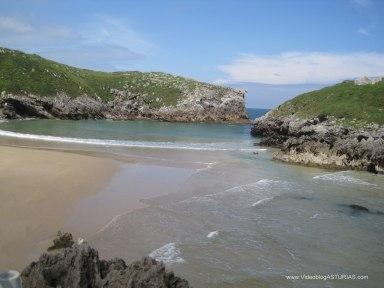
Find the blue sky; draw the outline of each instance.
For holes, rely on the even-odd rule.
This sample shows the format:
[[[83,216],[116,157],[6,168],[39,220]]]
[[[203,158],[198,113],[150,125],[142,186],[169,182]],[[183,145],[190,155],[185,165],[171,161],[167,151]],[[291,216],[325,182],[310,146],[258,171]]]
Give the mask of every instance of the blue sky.
[[[248,89],[247,106],[270,108],[299,93],[324,86],[331,83],[354,77],[384,75],[384,0],[359,0],[245,1],[238,0],[204,1],[103,1],[99,0],[87,1],[20,0],[16,1],[0,0],[0,45],[40,54],[45,57],[76,66],[108,71],[124,70],[161,71],[178,74],[210,82]]]

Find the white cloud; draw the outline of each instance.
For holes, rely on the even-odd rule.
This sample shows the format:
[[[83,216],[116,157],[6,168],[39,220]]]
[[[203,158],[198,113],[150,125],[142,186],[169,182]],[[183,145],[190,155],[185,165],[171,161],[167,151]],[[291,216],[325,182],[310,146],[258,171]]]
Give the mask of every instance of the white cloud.
[[[369,76],[384,75],[384,54],[376,53],[368,53],[364,52],[339,54],[331,53],[315,52],[305,53],[291,52],[270,56],[243,55],[228,65],[219,66],[219,69],[227,74],[229,80],[237,82],[247,82],[271,84],[277,85],[282,84],[324,83],[334,82],[366,75]]]
[[[371,0],[353,0],[352,2],[357,6],[363,7],[367,7],[371,5]]]
[[[23,33],[30,32],[34,29],[29,24],[25,23],[21,20],[14,17],[2,16],[0,16],[0,31],[12,33]]]
[[[79,66],[97,70],[112,71],[127,70],[135,60],[143,59],[144,55],[136,53],[127,48],[119,46],[107,45],[101,44],[103,45],[83,45],[75,47],[66,47],[48,50],[41,53],[44,57],[63,63],[74,66]]]
[[[70,23],[63,25],[56,23],[47,23],[42,20],[32,16],[25,16],[22,21],[18,18],[13,16],[0,16],[0,46],[22,50],[28,52],[38,53],[45,57],[71,65],[87,68],[112,71],[115,70],[126,70],[130,68],[135,61],[142,59],[152,51],[153,45],[144,39],[141,35],[133,29],[122,19],[117,18],[102,14],[92,15],[92,16],[80,25],[74,25]]]
[[[0,16],[0,46],[6,46],[10,48],[26,49],[33,48],[36,50],[43,46],[51,46],[49,47],[57,46],[61,47],[69,42],[79,41],[79,35],[69,27],[60,25],[41,23],[25,17],[24,20],[14,16]]]
[[[360,29],[357,29],[356,33],[357,31],[357,33],[365,36],[369,36],[370,34],[367,29],[362,28],[358,28]]]
[[[127,48],[137,53],[144,54],[148,53],[154,46],[143,38],[140,34],[130,27],[121,19],[103,14],[96,14],[92,20],[84,27],[80,31],[86,45],[95,45],[99,44],[108,45],[112,45]]]

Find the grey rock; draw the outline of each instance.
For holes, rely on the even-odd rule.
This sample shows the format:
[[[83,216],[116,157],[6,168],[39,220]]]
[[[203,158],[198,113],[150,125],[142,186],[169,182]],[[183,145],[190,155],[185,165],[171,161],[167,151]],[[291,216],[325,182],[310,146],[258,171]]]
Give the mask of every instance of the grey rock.
[[[213,89],[204,87],[200,87],[191,92],[185,91],[183,96],[175,106],[160,106],[157,108],[153,108],[144,95],[135,95],[126,90],[111,89],[112,100],[108,102],[104,102],[97,97],[90,97],[86,95],[75,98],[71,98],[66,95],[57,95],[54,97],[44,97],[33,95],[14,95],[2,93],[0,99],[0,118],[14,119],[33,118],[46,118],[69,119],[77,120],[82,119],[111,119],[115,120],[148,119],[167,121],[190,122],[248,122],[245,107],[245,92],[240,90],[228,89],[221,95]]]
[[[57,236],[53,241],[54,242],[53,245],[48,248],[48,251],[57,250],[55,249],[69,248],[73,246],[74,244],[72,234],[65,232],[67,233],[64,233],[60,231],[58,231]]]
[[[186,288],[190,287],[187,281],[174,275],[172,272],[168,272],[163,263],[158,262],[152,258],[146,257],[139,261],[134,262],[128,265],[121,259],[113,259],[108,261],[99,259],[98,252],[85,243],[42,254],[37,262],[33,262],[24,269],[21,274],[23,284],[23,288],[50,288],[54,287],[71,288],[118,288],[122,287],[139,288]]]
[[[344,127],[335,125],[329,122],[327,117],[322,115],[311,119],[301,119],[291,116],[275,118],[268,114],[255,120],[251,133],[252,135],[263,137],[259,145],[271,146],[280,148],[279,152],[275,153],[274,158],[282,161],[302,164],[336,168],[349,168],[353,169],[364,170],[375,173],[384,173],[384,128],[356,130],[348,129]]]
[[[352,204],[348,206],[350,207],[350,208],[356,211],[367,212],[369,212],[369,209],[363,206],[355,204]]]

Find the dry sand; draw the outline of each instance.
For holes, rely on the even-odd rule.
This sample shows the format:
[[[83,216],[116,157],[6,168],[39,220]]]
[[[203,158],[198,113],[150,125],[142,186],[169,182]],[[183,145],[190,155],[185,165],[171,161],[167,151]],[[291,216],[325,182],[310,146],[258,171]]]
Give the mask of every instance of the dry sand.
[[[0,269],[21,269],[41,252],[46,247],[47,239],[51,239],[64,224],[72,212],[75,205],[80,199],[98,192],[104,188],[110,178],[119,168],[120,164],[112,159],[100,158],[66,152],[8,147],[0,146]]]

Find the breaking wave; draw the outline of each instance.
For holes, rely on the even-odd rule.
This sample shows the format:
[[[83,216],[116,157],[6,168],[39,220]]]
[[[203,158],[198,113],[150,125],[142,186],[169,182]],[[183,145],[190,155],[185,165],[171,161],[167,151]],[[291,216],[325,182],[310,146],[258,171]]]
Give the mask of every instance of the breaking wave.
[[[216,238],[214,237],[218,236],[219,232],[217,231],[213,231],[209,233],[208,232],[207,238]]]
[[[110,227],[114,225],[116,225],[116,224],[118,221],[123,215],[124,214],[121,214],[114,216],[111,220],[97,231],[97,233],[99,233],[103,232]]]
[[[211,201],[216,198],[222,196],[247,192],[249,188],[251,192],[253,188],[262,189],[260,190],[267,189],[271,186],[274,185],[284,183],[288,183],[283,181],[278,180],[266,179],[262,179],[258,181],[229,188],[223,191],[222,191],[215,193],[199,196],[195,196],[182,201],[180,202],[182,203],[199,202],[204,202]],[[256,206],[259,201],[257,201],[254,206]],[[273,200],[268,198],[269,199],[265,201]]]
[[[178,263],[184,263],[185,261],[180,255],[181,253],[179,247],[178,249],[175,243],[169,243],[151,252],[148,256],[158,261],[163,262],[167,264]]]
[[[252,204],[252,207],[258,206],[266,203],[272,200],[273,200],[274,197],[269,197],[267,198],[266,198],[259,200],[256,202]]]
[[[313,179],[316,179],[330,181],[345,183],[355,184],[373,186],[378,186],[375,184],[373,184],[354,177],[345,173],[347,173],[346,171],[342,171],[342,172],[329,173],[321,175],[314,176]]]

